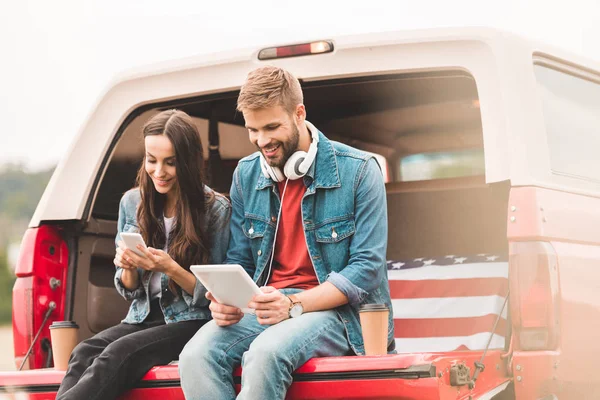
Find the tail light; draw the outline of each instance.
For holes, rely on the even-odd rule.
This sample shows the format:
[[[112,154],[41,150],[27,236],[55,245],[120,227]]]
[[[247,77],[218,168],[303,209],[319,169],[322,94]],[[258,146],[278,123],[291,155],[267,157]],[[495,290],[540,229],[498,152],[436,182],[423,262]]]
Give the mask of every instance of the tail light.
[[[13,334],[16,366],[19,367],[27,352],[36,333],[41,328],[41,333],[34,347],[24,368],[35,369],[50,365],[49,354],[42,344],[50,339],[48,326],[55,320],[60,320],[64,314],[64,283],[66,278],[68,262],[68,253],[67,244],[63,239],[59,228],[51,226],[41,226],[37,228],[31,228],[26,231],[22,241],[15,272],[17,277],[13,290]],[[58,305],[42,328],[42,323],[52,301]]]
[[[549,242],[512,242],[510,246],[510,263],[511,309],[513,324],[518,347],[522,350],[536,350],[553,349],[558,345],[559,323],[559,305],[558,301],[559,287],[557,256]]]

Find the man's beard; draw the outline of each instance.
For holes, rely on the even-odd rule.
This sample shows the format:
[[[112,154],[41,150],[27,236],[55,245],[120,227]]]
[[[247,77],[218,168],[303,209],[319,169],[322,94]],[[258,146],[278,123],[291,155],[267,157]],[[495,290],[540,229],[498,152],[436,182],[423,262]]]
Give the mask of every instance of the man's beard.
[[[297,151],[299,143],[299,130],[295,123],[292,123],[292,127],[293,131],[287,141],[283,142],[279,142],[282,150],[283,156],[279,159],[270,159],[263,155],[268,164],[272,167],[276,167],[282,170],[287,161],[293,153]],[[262,149],[259,148],[259,150],[262,154]]]

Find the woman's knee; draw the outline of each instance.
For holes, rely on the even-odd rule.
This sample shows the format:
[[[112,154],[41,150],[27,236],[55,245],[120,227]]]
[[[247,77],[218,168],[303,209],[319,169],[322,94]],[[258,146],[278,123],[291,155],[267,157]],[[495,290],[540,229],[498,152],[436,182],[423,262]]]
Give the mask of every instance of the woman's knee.
[[[80,358],[90,351],[90,346],[84,341],[82,342],[78,343],[72,351],[71,354],[71,359],[78,359]]]
[[[92,357],[92,358],[102,353],[105,348],[106,348],[106,344],[103,343],[96,338],[92,337],[81,342],[76,345],[71,354],[71,360],[78,360],[83,358],[86,359]]]
[[[159,339],[154,341],[147,337],[140,338],[139,336],[131,335],[126,335],[109,344],[99,357],[98,362],[106,363],[110,365],[117,365],[121,366],[134,365],[155,365],[168,362],[173,360],[166,361],[161,359],[165,353],[163,347],[168,345]],[[173,358],[177,355],[173,354]]]

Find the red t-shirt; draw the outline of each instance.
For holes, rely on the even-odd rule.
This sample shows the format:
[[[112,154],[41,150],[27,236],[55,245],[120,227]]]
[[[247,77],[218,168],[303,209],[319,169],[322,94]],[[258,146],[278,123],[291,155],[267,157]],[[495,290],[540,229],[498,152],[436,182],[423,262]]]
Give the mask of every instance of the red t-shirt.
[[[268,284],[278,289],[289,288],[311,289],[319,284],[308,251],[304,233],[301,206],[302,198],[306,190],[303,179],[289,180],[283,199],[281,214],[277,233],[271,277]],[[278,182],[279,193],[283,193],[285,182]]]

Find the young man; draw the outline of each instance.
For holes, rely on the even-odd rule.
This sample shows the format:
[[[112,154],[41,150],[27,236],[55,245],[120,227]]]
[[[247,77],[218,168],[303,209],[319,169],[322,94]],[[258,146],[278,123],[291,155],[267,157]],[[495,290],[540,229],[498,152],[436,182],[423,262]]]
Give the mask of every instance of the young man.
[[[208,293],[213,320],[200,329],[182,351],[179,366],[182,386],[186,399],[235,399],[232,371],[241,364],[243,368],[241,399],[283,399],[292,381],[292,372],[312,357],[364,354],[358,309],[361,303],[384,303],[391,309],[386,267],[387,217],[385,189],[380,169],[372,157],[346,145],[330,141],[307,121],[300,83],[288,71],[274,67],[263,67],[251,72],[241,90],[237,107],[243,114],[251,141],[260,151],[241,160],[234,174],[230,194],[232,203],[231,234],[226,263],[241,264],[262,289],[263,294],[255,296],[249,307],[256,310],[256,315],[242,314],[239,309],[220,304]],[[393,325],[390,311],[388,343],[393,350]]]

